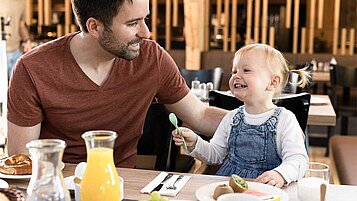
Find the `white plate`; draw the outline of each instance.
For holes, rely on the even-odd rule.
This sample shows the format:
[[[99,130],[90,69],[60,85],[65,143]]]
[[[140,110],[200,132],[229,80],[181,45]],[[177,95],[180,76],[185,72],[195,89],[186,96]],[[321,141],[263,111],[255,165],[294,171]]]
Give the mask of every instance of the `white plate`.
[[[9,175],[0,173],[0,178],[7,179],[30,179],[31,177],[31,175]],[[61,171],[65,166],[65,165],[62,161],[61,164]]]
[[[317,105],[328,104],[329,102],[329,100],[324,98],[316,97],[311,97],[310,104],[313,105]]]
[[[266,193],[270,195],[280,195],[280,200],[283,201],[288,201],[289,199],[288,194],[282,190],[276,187],[275,187],[265,184],[254,182],[247,182],[248,184],[249,190],[256,191],[263,193]],[[199,188],[196,192],[196,198],[200,201],[215,201],[213,198],[213,194],[214,190],[217,186],[221,184],[225,184],[229,185],[228,181],[224,182],[219,182],[208,184]]]
[[[1,179],[0,180],[0,188],[8,188],[9,186],[9,184],[5,181]]]
[[[31,177],[31,175],[9,175],[0,173],[0,178],[7,179],[30,179]]]

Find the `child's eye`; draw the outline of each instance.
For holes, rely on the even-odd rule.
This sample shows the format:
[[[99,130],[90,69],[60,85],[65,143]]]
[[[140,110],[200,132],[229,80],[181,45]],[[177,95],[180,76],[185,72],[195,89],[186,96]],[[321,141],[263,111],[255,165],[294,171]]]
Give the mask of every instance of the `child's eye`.
[[[248,69],[243,69],[243,72],[250,72],[250,70]]]
[[[237,73],[237,70],[233,70],[231,73],[231,75],[233,75]]]

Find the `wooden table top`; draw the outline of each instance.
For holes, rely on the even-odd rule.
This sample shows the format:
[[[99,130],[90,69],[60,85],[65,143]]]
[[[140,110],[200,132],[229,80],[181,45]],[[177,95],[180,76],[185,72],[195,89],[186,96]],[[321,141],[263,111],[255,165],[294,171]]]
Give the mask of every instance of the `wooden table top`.
[[[330,80],[330,72],[328,71],[314,71],[312,74],[312,81],[317,82],[329,82]]]
[[[336,114],[332,105],[330,99],[328,95],[317,95],[313,94],[312,93],[311,98],[322,98],[327,100],[329,102],[326,104],[321,104],[317,105],[311,104],[310,105],[307,124],[309,125],[328,126],[335,126],[336,124]]]
[[[148,194],[141,194],[140,190],[152,180],[160,173],[159,171],[147,170],[136,169],[122,168],[117,168],[119,174],[124,180],[124,195],[125,199],[141,200],[150,198]],[[197,200],[195,194],[196,190],[200,187],[208,184],[217,182],[228,181],[230,177],[207,175],[198,174],[180,173],[175,174],[181,174],[193,176],[191,178],[180,192],[174,197],[169,197],[170,200]],[[327,200],[335,201],[342,200],[346,201],[353,200],[357,194],[357,186],[329,185],[327,193]],[[297,183],[293,183],[286,187],[281,188],[289,195],[289,201],[297,201]],[[66,164],[62,172],[64,177],[67,177],[73,175],[76,164]],[[12,186],[16,186],[26,188],[28,184],[29,180],[6,180]]]

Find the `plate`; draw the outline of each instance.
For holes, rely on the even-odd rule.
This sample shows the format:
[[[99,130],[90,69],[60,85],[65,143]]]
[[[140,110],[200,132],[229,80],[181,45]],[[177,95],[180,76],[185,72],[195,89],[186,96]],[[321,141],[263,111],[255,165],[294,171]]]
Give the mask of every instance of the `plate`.
[[[289,199],[288,194],[282,190],[276,187],[275,187],[265,184],[254,182],[247,182],[249,187],[249,190],[257,191],[262,193],[266,193],[272,195],[280,195],[280,200],[283,201],[288,201]],[[200,201],[215,201],[213,198],[213,194],[214,190],[217,186],[221,184],[225,184],[229,185],[229,181],[224,182],[218,182],[205,185],[196,190],[196,198]]]
[[[329,100],[324,98],[316,97],[311,97],[310,104],[313,105],[319,105],[328,104],[329,102]]]
[[[5,181],[1,179],[0,180],[0,188],[8,188],[9,186],[9,184]]]
[[[31,175],[9,175],[0,173],[0,178],[7,179],[30,179],[31,177]]]
[[[31,177],[31,175],[9,175],[0,173],[0,178],[7,179],[30,179]],[[62,171],[63,169],[65,166],[65,165],[62,161],[61,164],[61,166],[60,167]]]

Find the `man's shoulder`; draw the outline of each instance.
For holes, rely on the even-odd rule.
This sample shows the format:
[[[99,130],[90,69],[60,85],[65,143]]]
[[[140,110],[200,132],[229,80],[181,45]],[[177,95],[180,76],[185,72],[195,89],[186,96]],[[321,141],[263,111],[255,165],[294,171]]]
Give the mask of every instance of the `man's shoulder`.
[[[23,60],[24,61],[36,59],[41,59],[41,58],[46,60],[51,58],[52,57],[56,57],[60,56],[61,52],[62,51],[67,49],[65,48],[69,48],[68,43],[70,39],[74,36],[74,34],[71,34],[64,36],[54,40],[46,42],[36,47],[24,54],[22,58]]]

